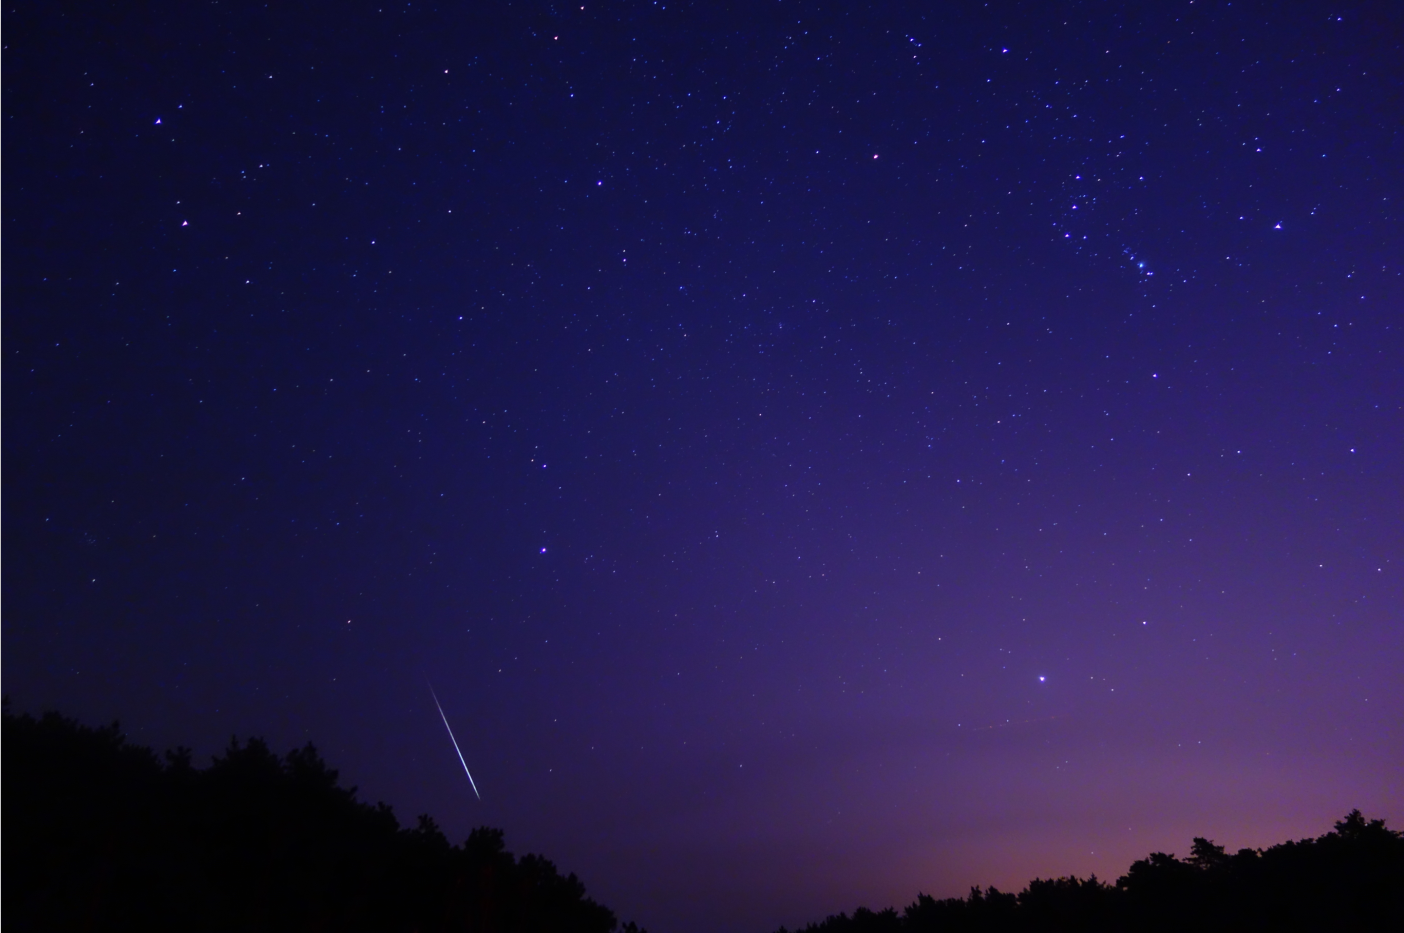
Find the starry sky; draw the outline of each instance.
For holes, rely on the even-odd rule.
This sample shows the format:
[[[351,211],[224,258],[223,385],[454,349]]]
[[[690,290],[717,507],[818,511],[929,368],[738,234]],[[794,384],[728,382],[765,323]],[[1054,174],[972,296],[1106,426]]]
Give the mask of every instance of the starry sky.
[[[216,754],[232,736],[262,735],[279,751],[312,740],[364,799],[434,816],[454,840],[485,823],[579,875],[593,896],[656,932],[763,931],[848,910],[1068,873],[1113,877],[1153,849],[1185,854],[1193,834],[1236,848],[1322,833],[1349,808],[1404,821],[1404,231],[1404,12],[1394,3],[689,3],[22,3],[3,17],[3,681],[13,709],[121,721],[133,742]],[[432,682],[482,795],[474,798],[433,704]]]

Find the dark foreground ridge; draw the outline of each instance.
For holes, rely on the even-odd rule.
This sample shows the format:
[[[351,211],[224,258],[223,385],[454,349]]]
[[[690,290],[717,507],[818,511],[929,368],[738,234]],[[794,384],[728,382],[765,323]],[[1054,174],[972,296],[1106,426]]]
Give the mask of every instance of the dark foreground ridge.
[[[619,928],[613,912],[589,899],[574,873],[563,877],[549,860],[531,854],[518,859],[504,849],[502,831],[480,827],[457,847],[424,815],[414,828],[402,829],[388,806],[360,803],[310,745],[279,758],[261,740],[236,741],[206,769],[193,768],[187,749],[159,756],[125,741],[117,725],[91,729],[51,712],[38,719],[5,712],[3,723],[3,900],[5,930],[353,931],[559,931],[563,933],[609,933]],[[623,933],[642,933],[631,923]]]
[[[1195,838],[1187,860],[1159,852],[1132,864],[1127,874],[1112,884],[1073,877],[1033,881],[1019,894],[973,888],[968,898],[935,899],[923,893],[900,914],[892,908],[878,912],[863,908],[809,925],[795,933],[966,933],[1080,931],[1331,931],[1404,931],[1404,834],[1387,828],[1383,820],[1366,820],[1357,809],[1335,824],[1335,830],[1319,837],[1229,854],[1206,838]]]

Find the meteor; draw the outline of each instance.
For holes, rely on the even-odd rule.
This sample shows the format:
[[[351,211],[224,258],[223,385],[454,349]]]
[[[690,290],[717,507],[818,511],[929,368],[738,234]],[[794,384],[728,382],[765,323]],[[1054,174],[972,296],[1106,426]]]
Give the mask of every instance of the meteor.
[[[481,801],[481,796],[478,790],[450,727],[441,705],[431,683],[429,689],[440,714],[453,745],[476,797]]]

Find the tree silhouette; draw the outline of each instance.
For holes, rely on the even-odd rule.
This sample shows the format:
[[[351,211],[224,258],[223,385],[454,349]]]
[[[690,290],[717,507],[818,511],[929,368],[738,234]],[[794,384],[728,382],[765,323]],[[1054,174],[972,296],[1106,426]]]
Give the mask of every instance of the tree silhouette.
[[[1404,834],[1388,829],[1382,819],[1366,820],[1357,809],[1335,824],[1334,830],[1318,838],[1284,843],[1263,850],[1243,849],[1232,855],[1205,837],[1195,837],[1186,860],[1159,851],[1133,863],[1114,886],[1092,878],[1035,879],[1017,895],[975,887],[967,897],[939,900],[922,893],[901,913],[860,908],[851,915],[839,914],[803,928],[798,933],[983,933],[1066,931],[1238,931],[1404,930]]]
[[[235,740],[205,769],[194,768],[188,748],[169,751],[163,760],[147,749],[126,744],[118,724],[92,729],[52,713],[40,717],[14,716],[5,711],[3,733],[5,756],[3,899],[8,930],[302,930],[518,933],[610,933],[619,927],[613,912],[588,898],[581,882],[538,855],[516,858],[506,850],[501,829],[479,828],[460,846],[451,845],[430,817],[421,816],[413,828],[402,829],[389,806],[360,803],[310,744],[279,757],[259,739]],[[629,923],[624,933],[644,933]]]

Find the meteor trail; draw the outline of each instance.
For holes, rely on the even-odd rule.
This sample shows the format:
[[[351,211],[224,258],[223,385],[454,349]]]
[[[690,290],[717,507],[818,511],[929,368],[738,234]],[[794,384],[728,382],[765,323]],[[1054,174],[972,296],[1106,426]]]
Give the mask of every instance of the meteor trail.
[[[481,801],[481,796],[471,775],[444,713],[431,684],[429,684],[429,689],[437,707],[453,745],[476,797]]]

